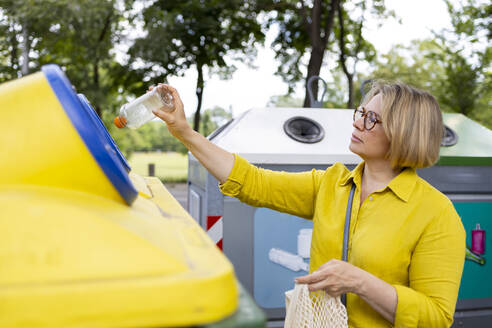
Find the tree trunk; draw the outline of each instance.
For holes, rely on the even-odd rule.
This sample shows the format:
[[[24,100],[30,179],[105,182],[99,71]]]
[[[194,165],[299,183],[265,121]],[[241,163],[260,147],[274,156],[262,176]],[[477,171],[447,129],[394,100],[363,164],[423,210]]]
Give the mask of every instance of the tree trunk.
[[[354,92],[353,91],[353,74],[349,74],[348,76],[347,74],[348,86],[348,95],[347,108],[350,109],[354,109],[354,105],[353,96]]]
[[[311,76],[319,76],[321,66],[323,62],[324,54],[328,40],[331,34],[334,19],[337,7],[340,0],[331,0],[328,14],[323,31],[323,35],[321,35],[322,29],[321,24],[322,12],[323,14],[322,0],[314,0],[313,7],[311,14],[311,24],[307,27],[311,45],[311,56],[309,61],[305,87],[305,97],[303,106],[307,108],[311,106],[308,94],[308,84],[307,82]],[[314,84],[312,90],[314,95],[317,97],[318,91],[318,84]]]
[[[342,5],[339,2],[337,10],[338,14],[339,30],[339,41],[340,53],[339,60],[343,71],[347,79],[348,85],[348,95],[347,108],[352,110],[353,106],[353,77],[355,73],[349,73],[346,63],[345,33],[343,11]]]
[[[98,61],[96,61],[93,65],[93,82],[94,90],[99,90],[99,72]],[[99,102],[97,102],[95,106],[95,110],[97,114],[101,119],[102,117],[102,110],[99,104]]]
[[[197,108],[194,117],[194,130],[198,132],[199,131],[200,123],[200,112],[202,104],[202,99],[204,86],[203,71],[203,65],[201,64],[197,64],[198,77],[197,81],[196,94],[198,99]]]
[[[23,26],[22,33],[22,38],[23,36],[21,51],[22,61],[21,72],[22,76],[28,75],[29,73],[29,51],[30,53],[29,35],[26,26]]]
[[[102,29],[97,42],[93,67],[93,84],[94,90],[100,91],[99,80],[100,82],[99,75],[99,59],[100,54],[98,50],[99,44],[102,43],[105,37],[109,30],[112,18],[113,12],[111,9],[106,17],[105,23]],[[101,107],[98,101],[95,106],[95,110],[98,116],[102,118],[102,111]]]
[[[14,72],[18,70],[19,68],[19,64],[18,55],[17,50],[18,52],[18,46],[17,37],[15,33],[16,32],[12,32],[11,37],[11,44],[12,48],[11,53],[11,67]],[[14,78],[14,76],[11,77]]]

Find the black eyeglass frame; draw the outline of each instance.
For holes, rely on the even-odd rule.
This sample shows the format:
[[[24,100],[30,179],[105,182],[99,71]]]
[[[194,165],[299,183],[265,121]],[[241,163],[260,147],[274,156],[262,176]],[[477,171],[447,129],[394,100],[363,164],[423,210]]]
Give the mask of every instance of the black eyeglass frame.
[[[362,105],[354,110],[353,116],[353,120],[355,123],[356,119],[357,112],[360,112],[361,118],[364,118],[364,126],[365,130],[369,131],[373,129],[377,123],[382,123],[382,122],[379,118],[378,114],[372,111],[367,111]],[[370,121],[373,117],[374,119],[372,122]],[[369,124],[373,124],[370,127],[369,126],[368,128]]]

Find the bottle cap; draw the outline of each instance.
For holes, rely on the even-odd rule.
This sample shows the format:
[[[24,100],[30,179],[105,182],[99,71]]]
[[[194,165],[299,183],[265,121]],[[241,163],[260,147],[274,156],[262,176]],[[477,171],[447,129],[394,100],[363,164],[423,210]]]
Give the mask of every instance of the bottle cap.
[[[476,230],[481,230],[480,225],[481,224],[477,223],[475,229]]]
[[[127,122],[126,118],[123,116],[116,116],[114,120],[114,124],[119,128],[124,128],[126,126]]]

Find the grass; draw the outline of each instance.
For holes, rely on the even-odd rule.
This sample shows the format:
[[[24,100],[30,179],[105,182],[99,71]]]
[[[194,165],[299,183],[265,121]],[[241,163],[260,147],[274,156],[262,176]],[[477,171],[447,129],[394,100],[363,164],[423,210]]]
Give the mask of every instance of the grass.
[[[188,173],[188,160],[187,155],[171,152],[135,152],[130,156],[129,161],[132,171],[140,175],[145,176],[149,176],[148,164],[152,163],[155,164],[155,176],[165,183],[169,183],[186,182]]]

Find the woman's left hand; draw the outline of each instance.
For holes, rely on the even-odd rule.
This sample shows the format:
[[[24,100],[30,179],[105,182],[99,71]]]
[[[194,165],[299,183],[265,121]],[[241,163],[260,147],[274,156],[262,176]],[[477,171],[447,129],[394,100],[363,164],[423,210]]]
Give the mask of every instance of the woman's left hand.
[[[362,279],[366,273],[365,271],[349,263],[339,260],[333,259],[319,267],[316,271],[311,274],[305,276],[299,277],[295,279],[296,283],[307,284],[310,291],[325,290],[330,296],[335,297],[348,292],[357,293],[362,283]]]

